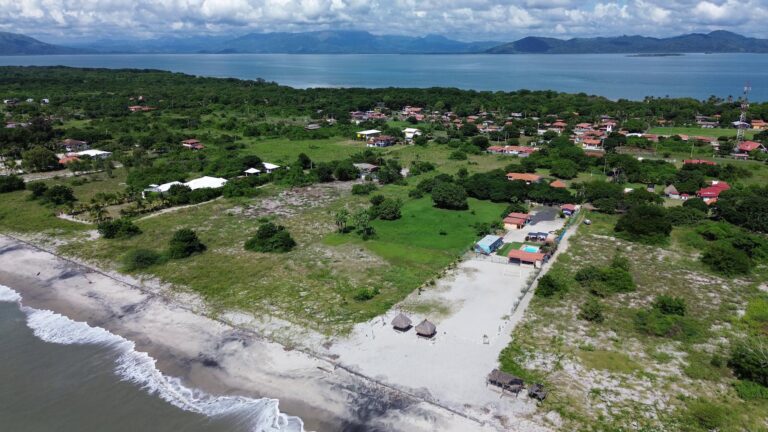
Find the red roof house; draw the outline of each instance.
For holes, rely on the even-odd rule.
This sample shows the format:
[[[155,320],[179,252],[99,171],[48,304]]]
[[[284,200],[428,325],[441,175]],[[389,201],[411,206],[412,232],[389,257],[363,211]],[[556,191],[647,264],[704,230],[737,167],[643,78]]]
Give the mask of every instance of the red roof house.
[[[759,149],[765,150],[765,148],[761,143],[752,141],[744,141],[739,144],[738,149],[740,152],[744,152],[748,153],[753,151]]]
[[[705,165],[716,166],[717,164],[716,162],[707,160],[697,159],[691,159],[687,160],[684,160],[683,163],[685,165]]]
[[[527,183],[533,183],[538,182],[543,178],[540,176],[535,174],[529,173],[508,173],[506,176],[508,180],[513,181],[524,181]]]
[[[559,180],[555,180],[549,184],[550,187],[563,189],[566,188],[567,188],[567,186],[563,181]]]

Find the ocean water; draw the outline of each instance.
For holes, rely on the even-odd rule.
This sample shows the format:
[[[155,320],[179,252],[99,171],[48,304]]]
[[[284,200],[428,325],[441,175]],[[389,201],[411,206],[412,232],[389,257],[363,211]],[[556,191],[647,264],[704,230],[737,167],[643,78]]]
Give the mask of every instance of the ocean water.
[[[146,354],[136,351],[132,342],[105,330],[72,320],[50,311],[33,309],[22,305],[20,296],[8,287],[0,286],[0,430],[18,432],[166,432],[257,432],[302,431],[302,420],[279,413],[276,400],[229,396],[217,397],[184,386],[179,379],[162,375],[155,367],[154,360]]]
[[[0,57],[0,65],[61,65],[79,67],[160,69],[201,76],[230,77],[246,79],[260,78],[299,88],[318,87],[451,87],[480,90],[549,90],[600,95],[613,99],[641,100],[647,96],[691,97],[705,99],[713,95],[719,97],[740,96],[746,82],[752,82],[751,100],[768,102],[768,54],[687,54],[680,56],[652,57],[636,57],[620,54],[552,55],[394,55],[382,54],[316,55],[266,54],[182,54],[176,55],[154,54],[121,55],[9,56]]]

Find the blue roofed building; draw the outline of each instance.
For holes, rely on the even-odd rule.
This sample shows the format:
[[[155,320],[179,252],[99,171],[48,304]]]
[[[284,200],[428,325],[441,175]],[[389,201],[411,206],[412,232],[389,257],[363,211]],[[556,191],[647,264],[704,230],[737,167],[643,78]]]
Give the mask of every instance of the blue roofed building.
[[[493,235],[487,235],[475,244],[475,251],[483,254],[490,255],[498,249],[503,245],[503,240],[501,237]]]

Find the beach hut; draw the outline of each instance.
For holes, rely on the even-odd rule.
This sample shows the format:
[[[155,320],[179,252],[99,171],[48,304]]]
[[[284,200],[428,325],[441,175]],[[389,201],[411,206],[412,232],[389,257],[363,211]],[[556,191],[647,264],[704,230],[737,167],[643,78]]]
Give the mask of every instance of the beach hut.
[[[395,330],[403,332],[408,331],[412,326],[412,321],[407,316],[400,312],[392,321],[392,325]]]
[[[517,394],[522,390],[524,383],[522,379],[496,369],[495,369],[487,376],[487,383],[495,386],[501,388],[502,391],[508,391]]]
[[[664,189],[664,193],[668,198],[675,199],[680,199],[680,194],[679,192],[674,185],[669,185]]]
[[[429,321],[425,319],[419,324],[415,327],[417,335],[420,337],[429,338],[433,338],[436,334],[436,326]]]
[[[544,400],[548,394],[548,392],[542,384],[535,384],[529,388],[528,392],[528,396],[533,399],[536,399],[540,401]]]

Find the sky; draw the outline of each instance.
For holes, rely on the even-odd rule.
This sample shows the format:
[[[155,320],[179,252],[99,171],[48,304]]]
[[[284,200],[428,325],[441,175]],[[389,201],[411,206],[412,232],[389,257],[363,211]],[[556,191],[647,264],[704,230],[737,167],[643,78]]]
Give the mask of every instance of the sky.
[[[487,40],[510,41],[526,36],[580,37],[630,35],[669,36],[692,32],[727,30],[755,37],[768,38],[768,0],[456,0],[0,0],[0,30],[26,34],[50,42],[87,39],[141,39],[173,36],[184,37],[193,35],[236,36],[252,32],[288,31],[293,32],[333,29],[366,30],[376,34],[397,34],[418,36],[436,34],[467,41]]]

